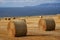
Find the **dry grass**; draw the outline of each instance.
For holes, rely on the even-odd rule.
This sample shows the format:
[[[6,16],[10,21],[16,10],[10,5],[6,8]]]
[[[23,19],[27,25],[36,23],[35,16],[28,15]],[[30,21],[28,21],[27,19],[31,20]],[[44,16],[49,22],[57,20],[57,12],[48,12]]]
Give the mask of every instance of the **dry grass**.
[[[60,40],[60,19],[58,19],[58,16],[54,16],[50,17],[51,19],[53,17],[55,21],[56,23],[56,30],[52,32],[44,33],[44,32],[40,34],[40,37],[39,35],[37,36],[31,36],[19,37],[15,37],[15,40]],[[35,18],[33,17],[24,18],[27,20],[27,26],[32,27],[35,25],[37,25],[36,23],[38,23],[38,20],[41,18],[37,17]],[[46,17],[47,19],[47,16]],[[44,18],[45,18],[45,17],[44,16]],[[32,26],[32,24],[33,24],[33,25]],[[37,26],[35,26],[35,27],[36,27]],[[43,35],[43,34],[44,34],[45,35]],[[47,36],[47,34],[48,34],[48,35]],[[49,18],[49,17],[48,17],[48,18]],[[41,34],[42,34],[42,35],[41,35]]]
[[[14,39],[16,40],[60,40],[60,37],[48,36],[27,36],[25,37],[20,37]]]
[[[40,36],[39,35],[38,36],[36,35],[36,36],[24,36],[24,37],[16,37],[12,39],[12,38],[7,38],[7,37],[0,37],[0,40],[60,40],[60,20],[58,16],[43,16],[43,18],[54,18],[55,21],[56,22],[56,30],[51,32],[48,32],[48,36],[46,32],[41,33]],[[39,20],[40,20],[40,17],[23,17],[23,18],[21,18],[21,19],[26,19],[28,28],[29,27],[37,26],[38,24],[35,23],[38,23]],[[19,17],[18,19],[20,19]],[[33,23],[31,24],[31,23]],[[43,34],[41,35],[41,34]],[[33,25],[32,24],[33,24]],[[44,35],[43,35],[44,34]],[[45,35],[46,34],[46,35]]]

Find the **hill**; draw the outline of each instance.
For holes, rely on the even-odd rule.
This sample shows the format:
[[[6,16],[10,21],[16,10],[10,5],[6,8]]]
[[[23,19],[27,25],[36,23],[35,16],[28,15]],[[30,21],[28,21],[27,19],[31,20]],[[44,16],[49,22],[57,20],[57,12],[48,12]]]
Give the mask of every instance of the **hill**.
[[[44,3],[46,4],[41,4],[36,6],[32,6],[22,7],[0,7],[0,15],[1,17],[6,16],[27,16],[40,15],[49,15],[56,14],[60,13],[60,3]]]

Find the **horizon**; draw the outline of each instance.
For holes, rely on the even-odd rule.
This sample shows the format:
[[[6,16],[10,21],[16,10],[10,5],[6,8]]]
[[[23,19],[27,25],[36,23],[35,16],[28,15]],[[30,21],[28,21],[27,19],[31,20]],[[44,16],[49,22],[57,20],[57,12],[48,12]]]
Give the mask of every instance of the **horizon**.
[[[34,15],[51,15],[52,14],[53,15],[53,14],[57,14],[60,13],[60,0],[40,0],[38,1],[38,0],[36,0],[34,1],[34,0],[26,0],[24,1],[24,0],[23,1],[22,0],[19,0],[17,1],[17,0],[14,0],[12,1],[12,0],[0,0],[0,17],[3,17],[3,16],[34,16]],[[20,1],[22,4],[20,4]],[[22,2],[21,2],[22,1]],[[50,3],[50,4],[49,4]],[[24,5],[23,4],[24,4]],[[28,4],[28,5],[27,4]]]

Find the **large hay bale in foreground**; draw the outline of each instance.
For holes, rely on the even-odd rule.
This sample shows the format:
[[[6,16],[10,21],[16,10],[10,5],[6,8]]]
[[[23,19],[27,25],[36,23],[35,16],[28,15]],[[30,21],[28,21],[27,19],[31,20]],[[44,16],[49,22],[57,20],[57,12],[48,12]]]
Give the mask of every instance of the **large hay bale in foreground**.
[[[15,35],[16,37],[25,36],[27,32],[27,28],[26,21],[24,20],[14,20],[15,29],[16,33]]]
[[[55,30],[55,23],[54,19],[40,19],[39,24],[40,30],[45,31],[51,31]]]
[[[8,36],[6,37],[14,37],[15,36],[15,32],[14,23],[10,21],[0,21],[0,36],[4,37]]]

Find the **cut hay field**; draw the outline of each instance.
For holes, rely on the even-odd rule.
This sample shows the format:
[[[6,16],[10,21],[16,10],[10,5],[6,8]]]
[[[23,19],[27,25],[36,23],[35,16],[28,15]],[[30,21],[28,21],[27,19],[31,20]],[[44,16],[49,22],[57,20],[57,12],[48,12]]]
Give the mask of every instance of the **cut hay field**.
[[[53,18],[55,20],[56,26],[55,31],[47,32],[41,32],[40,35],[39,33],[41,31],[35,32],[38,33],[39,35],[34,36],[30,36],[20,37],[15,37],[15,40],[60,40],[60,16],[56,15],[51,15],[53,16],[43,16],[43,18]],[[37,24],[40,19],[40,15],[39,17],[27,17],[25,18],[27,22],[27,26],[30,27],[34,27],[39,26]],[[35,30],[36,31],[38,28],[35,29]],[[33,34],[35,34],[34,32]]]
[[[4,37],[1,38],[0,36],[0,40],[60,40],[60,15],[48,15],[46,16],[42,16],[42,18],[49,18],[47,19],[53,18],[55,22],[55,24],[56,26],[54,31],[46,31],[48,32],[44,31],[45,32],[39,31],[39,27],[37,27],[40,19],[41,19],[41,16],[37,16],[27,17],[22,17],[16,18],[20,20],[21,19],[26,19],[26,23],[28,28],[27,31],[27,35],[29,36],[16,37],[15,37],[12,39],[11,39],[7,37],[3,38]],[[31,32],[32,35],[28,35],[31,33],[29,33],[31,30],[32,34]]]

